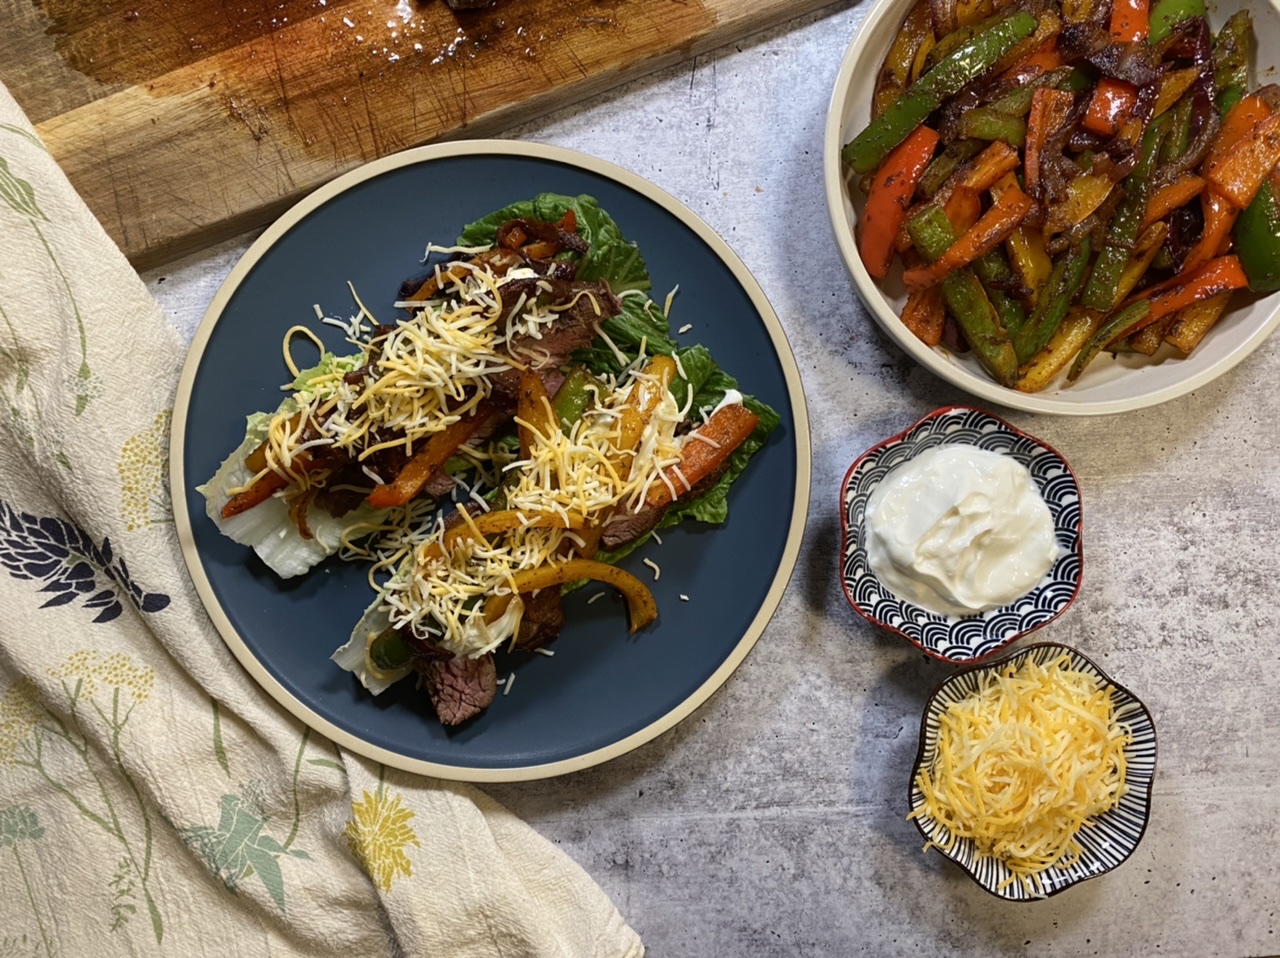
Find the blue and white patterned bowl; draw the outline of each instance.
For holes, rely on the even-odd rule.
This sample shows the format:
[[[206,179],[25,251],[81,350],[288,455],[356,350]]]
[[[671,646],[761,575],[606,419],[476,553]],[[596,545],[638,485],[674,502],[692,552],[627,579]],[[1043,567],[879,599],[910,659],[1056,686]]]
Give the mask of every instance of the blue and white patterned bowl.
[[[1000,888],[1011,876],[1009,869],[998,859],[978,855],[972,839],[959,839],[949,851],[945,848],[951,834],[935,819],[924,814],[913,820],[926,840],[939,843],[939,850],[959,865],[985,890],[1006,901],[1031,901],[1050,897],[1076,884],[1111,871],[1131,855],[1143,837],[1149,817],[1156,758],[1156,735],[1151,715],[1141,701],[1078,651],[1058,643],[1040,643],[1017,650],[995,661],[963,669],[945,680],[934,692],[925,706],[921,727],[919,749],[911,776],[908,798],[912,811],[924,805],[924,797],[915,783],[919,770],[934,760],[940,717],[949,705],[975,692],[980,676],[1029,657],[1042,666],[1066,653],[1073,669],[1089,673],[1111,687],[1116,718],[1130,733],[1131,741],[1125,746],[1127,791],[1113,809],[1097,817],[1092,825],[1082,829],[1076,837],[1084,853],[1068,868],[1049,868],[1031,880],[1031,888],[1016,880]]]
[[[870,622],[901,635],[933,657],[954,662],[977,662],[1055,619],[1073,602],[1080,588],[1083,559],[1079,486],[1065,459],[1052,448],[985,411],[961,405],[936,409],[902,433],[871,448],[855,461],[846,474],[842,489],[842,582],[850,605]],[[869,566],[865,543],[865,509],[873,489],[891,470],[929,448],[946,444],[965,444],[1008,455],[1027,467],[1050,511],[1061,552],[1059,559],[1032,591],[1006,605],[974,616],[949,617],[926,610],[894,594],[879,580]]]

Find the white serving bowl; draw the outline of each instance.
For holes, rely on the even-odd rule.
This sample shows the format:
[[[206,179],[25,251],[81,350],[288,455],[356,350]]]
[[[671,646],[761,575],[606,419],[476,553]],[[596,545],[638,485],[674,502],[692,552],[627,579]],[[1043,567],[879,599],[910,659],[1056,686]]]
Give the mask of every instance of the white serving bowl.
[[[869,276],[856,247],[855,224],[863,208],[863,194],[847,180],[840,159],[841,148],[868,124],[874,82],[887,49],[915,0],[875,0],[842,59],[829,108],[823,143],[824,186],[835,239],[862,301],[888,335],[918,362],[948,382],[986,400],[1019,410],[1064,415],[1092,415],[1122,412],[1152,406],[1190,392],[1227,372],[1262,344],[1280,322],[1280,293],[1258,298],[1237,292],[1231,307],[1193,352],[1185,357],[1165,345],[1153,358],[1137,354],[1097,357],[1075,384],[1066,385],[1064,376],[1039,393],[1024,393],[994,383],[971,354],[956,355],[941,347],[929,347],[914,336],[898,318],[906,293],[895,271],[881,284]],[[1280,15],[1274,3],[1255,4],[1226,0],[1211,7],[1210,20],[1215,29],[1242,6],[1251,10],[1256,40],[1253,84],[1259,84],[1260,65],[1280,65]]]

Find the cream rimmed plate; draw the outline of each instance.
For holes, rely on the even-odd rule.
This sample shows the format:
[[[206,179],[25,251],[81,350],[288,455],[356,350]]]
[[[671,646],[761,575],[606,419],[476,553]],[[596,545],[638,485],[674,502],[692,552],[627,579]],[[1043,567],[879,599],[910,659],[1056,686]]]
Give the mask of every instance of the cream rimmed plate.
[[[840,149],[867,125],[874,82],[888,47],[915,0],[875,0],[850,43],[840,66],[829,107],[823,142],[824,187],[835,240],[860,298],[885,332],[916,361],[946,381],[988,401],[1026,411],[1078,416],[1117,413],[1155,405],[1185,394],[1221,376],[1258,348],[1280,323],[1280,294],[1258,297],[1236,293],[1230,309],[1191,354],[1184,358],[1165,345],[1153,360],[1138,354],[1114,357],[1106,353],[1094,360],[1077,383],[1067,386],[1063,377],[1041,393],[1023,393],[994,383],[973,357],[923,345],[898,319],[906,294],[896,271],[882,284],[871,279],[858,254],[855,229],[863,204],[863,193],[846,181],[840,160]],[[1254,84],[1266,65],[1280,65],[1280,14],[1273,3],[1245,4],[1238,0],[1227,0],[1211,8],[1210,21],[1217,28],[1235,11],[1247,7],[1253,16],[1256,42]]]
[[[519,142],[469,141],[421,148],[376,161],[336,180],[296,205],[254,243],[219,290],[197,332],[181,378],[174,412],[171,476],[176,520],[191,576],[217,629],[250,676],[290,712],[343,747],[395,767],[440,777],[474,781],[510,781],[552,776],[599,764],[647,742],[685,718],[725,681],[760,637],[794,569],[808,505],[810,461],[807,415],[797,368],[778,319],[747,269],[714,232],[673,197],[619,167],[561,148]],[[664,533],[622,563],[650,584],[661,611],[656,625],[628,637],[623,607],[608,596],[589,605],[594,587],[566,597],[566,625],[552,656],[526,655],[499,673],[517,678],[483,715],[451,731],[439,726],[429,701],[406,680],[376,699],[329,659],[373,598],[362,566],[331,559],[301,579],[281,581],[246,549],[221,536],[204,514],[204,500],[193,491],[242,440],[246,414],[276,408],[287,376],[281,360],[281,339],[290,325],[307,323],[335,349],[342,346],[337,330],[316,323],[314,304],[331,316],[354,312],[348,280],[375,315],[391,321],[400,281],[419,272],[427,243],[452,243],[466,223],[539,192],[593,195],[644,253],[658,301],[677,285],[672,327],[693,326],[678,342],[704,344],[743,388],[778,410],[783,422],[729,493],[730,520],[717,529],[690,522]]]

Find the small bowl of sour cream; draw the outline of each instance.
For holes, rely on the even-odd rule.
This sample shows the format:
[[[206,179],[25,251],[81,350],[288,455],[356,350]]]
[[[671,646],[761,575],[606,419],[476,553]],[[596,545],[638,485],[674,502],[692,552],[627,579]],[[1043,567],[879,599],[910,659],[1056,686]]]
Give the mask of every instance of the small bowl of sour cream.
[[[973,662],[987,657],[1058,617],[1074,600],[1080,588],[1083,560],[1079,485],[1064,458],[1053,448],[981,409],[954,405],[933,411],[903,432],[870,448],[847,470],[842,489],[841,581],[851,606],[873,624],[899,634],[933,657],[954,662]]]

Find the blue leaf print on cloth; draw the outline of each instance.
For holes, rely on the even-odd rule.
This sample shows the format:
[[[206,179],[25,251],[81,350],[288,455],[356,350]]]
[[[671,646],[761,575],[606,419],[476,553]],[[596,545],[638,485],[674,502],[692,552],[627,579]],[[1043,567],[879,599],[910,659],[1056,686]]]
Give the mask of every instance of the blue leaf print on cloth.
[[[171,604],[169,595],[145,592],[131,579],[124,557],[116,555],[109,540],[104,538],[100,545],[73,523],[54,517],[37,517],[19,510],[0,500],[0,563],[14,578],[44,582],[39,591],[50,595],[41,608],[57,607],[78,600],[88,609],[96,611],[94,622],[110,622],[123,612],[122,595],[144,614],[158,612]]]

